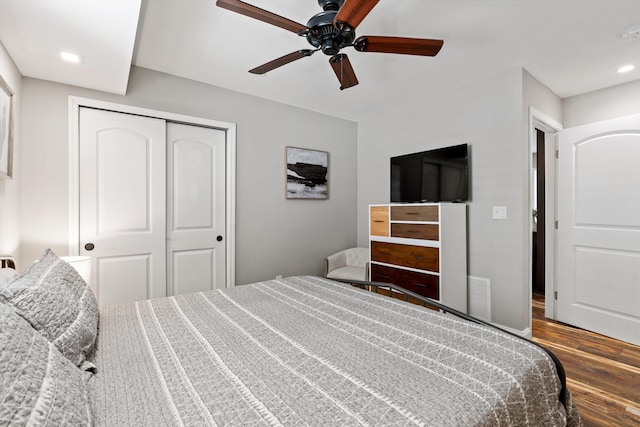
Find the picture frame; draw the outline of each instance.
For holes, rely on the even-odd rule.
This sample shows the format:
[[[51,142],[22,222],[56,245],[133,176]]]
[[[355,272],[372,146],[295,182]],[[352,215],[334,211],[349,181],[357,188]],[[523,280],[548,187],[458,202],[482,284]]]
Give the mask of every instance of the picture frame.
[[[0,77],[0,179],[11,179],[13,175],[13,161],[14,127],[14,92],[1,75]]]
[[[286,188],[285,190],[287,199],[305,199],[326,200],[329,196],[329,184],[328,180],[329,164],[329,153],[324,151],[286,146]]]

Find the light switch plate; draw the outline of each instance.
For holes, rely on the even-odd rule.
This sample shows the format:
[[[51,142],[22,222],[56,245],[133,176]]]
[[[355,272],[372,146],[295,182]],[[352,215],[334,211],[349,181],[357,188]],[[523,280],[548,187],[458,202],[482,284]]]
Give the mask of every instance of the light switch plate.
[[[493,219],[506,219],[507,217],[507,207],[505,206],[494,206],[493,209]]]

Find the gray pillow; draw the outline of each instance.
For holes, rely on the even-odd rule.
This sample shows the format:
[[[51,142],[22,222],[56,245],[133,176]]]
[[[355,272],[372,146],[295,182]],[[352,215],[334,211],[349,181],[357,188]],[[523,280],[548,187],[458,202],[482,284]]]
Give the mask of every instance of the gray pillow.
[[[80,275],[68,264],[56,256],[51,250],[47,249],[40,260],[32,265],[23,273],[0,289],[0,301],[9,305],[35,329],[56,346],[62,354],[78,366],[82,365],[93,349],[96,340],[98,320],[98,309],[94,295]]]
[[[0,380],[0,425],[59,426],[63,425],[84,426],[92,424],[88,392],[84,375],[86,375],[61,354],[56,347],[37,332],[8,306],[0,303]]]

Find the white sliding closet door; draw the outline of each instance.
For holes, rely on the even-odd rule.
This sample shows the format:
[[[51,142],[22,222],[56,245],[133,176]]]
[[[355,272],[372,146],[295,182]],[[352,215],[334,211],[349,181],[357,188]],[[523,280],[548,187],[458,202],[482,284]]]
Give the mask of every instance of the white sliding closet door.
[[[80,254],[93,257],[93,263],[91,284],[100,305],[109,305],[166,295],[165,238],[166,173],[165,162],[165,120],[84,108],[80,109],[79,157],[80,167]]]
[[[169,294],[175,295],[225,287],[226,242],[225,227],[225,132],[220,130],[174,123],[168,123],[167,128],[168,183],[167,238],[167,288]]]
[[[81,107],[79,118],[79,254],[91,256],[93,260],[91,285],[101,307],[145,299],[226,287],[226,134],[223,130],[170,122],[160,119]]]

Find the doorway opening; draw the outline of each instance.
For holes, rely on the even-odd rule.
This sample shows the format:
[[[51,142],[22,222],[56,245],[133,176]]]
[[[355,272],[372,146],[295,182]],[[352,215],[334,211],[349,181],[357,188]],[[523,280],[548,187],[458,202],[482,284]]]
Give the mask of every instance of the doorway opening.
[[[530,283],[529,287],[530,307],[534,300],[544,305],[545,318],[556,319],[555,293],[556,287],[556,249],[555,220],[557,216],[556,205],[556,177],[557,173],[556,154],[556,137],[562,126],[552,118],[531,107],[529,124],[530,136],[529,182],[530,220],[529,232],[530,240]]]
[[[535,140],[533,143],[535,149],[532,154],[533,183],[532,202],[532,293],[536,296],[544,298],[545,292],[545,230],[546,226],[545,203],[545,134],[542,130],[535,127]]]

